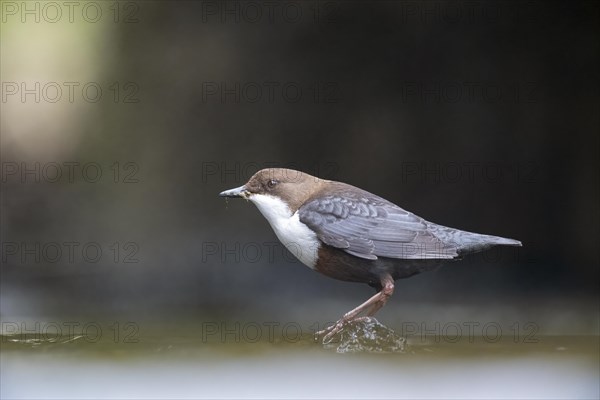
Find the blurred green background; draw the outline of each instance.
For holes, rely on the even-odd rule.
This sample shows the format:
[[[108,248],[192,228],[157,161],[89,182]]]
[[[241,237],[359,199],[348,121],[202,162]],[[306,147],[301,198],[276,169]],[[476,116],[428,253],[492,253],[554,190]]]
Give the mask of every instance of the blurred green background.
[[[62,3],[2,1],[1,38],[1,251],[0,316],[3,321],[130,320],[150,330],[168,320],[195,326],[202,321],[297,321],[304,326],[333,320],[372,294],[372,288],[328,279],[301,265],[281,246],[265,220],[251,204],[218,199],[219,191],[243,184],[257,169],[273,166],[288,167],[362,187],[436,223],[466,230],[520,239],[524,248],[495,250],[398,283],[396,293],[379,318],[396,330],[405,322],[496,321],[504,327],[533,322],[541,335],[597,335],[599,331],[599,86],[599,8],[596,2],[560,3],[526,2],[284,2],[76,2],[71,6]]]

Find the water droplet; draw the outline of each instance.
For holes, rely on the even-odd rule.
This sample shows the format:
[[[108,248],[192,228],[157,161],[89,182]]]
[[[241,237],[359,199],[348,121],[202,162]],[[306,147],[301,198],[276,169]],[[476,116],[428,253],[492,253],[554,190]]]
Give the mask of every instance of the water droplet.
[[[406,339],[398,335],[391,329],[382,324],[374,318],[369,317],[365,317],[349,323],[328,342],[323,344],[324,348],[329,349],[333,349],[339,353],[353,353],[357,352],[382,353],[405,352],[407,348]]]

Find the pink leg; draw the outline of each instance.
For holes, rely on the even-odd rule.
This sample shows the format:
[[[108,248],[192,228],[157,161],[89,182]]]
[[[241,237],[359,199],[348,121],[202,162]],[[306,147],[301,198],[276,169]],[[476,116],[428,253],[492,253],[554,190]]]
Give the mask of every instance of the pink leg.
[[[323,343],[329,342],[333,336],[341,330],[342,330],[345,325],[354,320],[358,319],[358,316],[366,310],[368,309],[367,316],[372,316],[380,309],[384,306],[393,293],[394,289],[394,281],[390,275],[387,275],[381,279],[382,290],[357,307],[348,312],[332,326],[316,333],[317,336],[324,334]]]

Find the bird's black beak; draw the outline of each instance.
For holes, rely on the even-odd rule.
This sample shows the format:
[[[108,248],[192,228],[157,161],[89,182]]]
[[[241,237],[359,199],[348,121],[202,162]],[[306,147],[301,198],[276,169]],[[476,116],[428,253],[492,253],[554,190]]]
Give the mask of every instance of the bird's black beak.
[[[224,191],[219,194],[220,197],[224,197],[233,198],[237,197],[246,198],[250,194],[244,185],[240,186],[240,187]]]

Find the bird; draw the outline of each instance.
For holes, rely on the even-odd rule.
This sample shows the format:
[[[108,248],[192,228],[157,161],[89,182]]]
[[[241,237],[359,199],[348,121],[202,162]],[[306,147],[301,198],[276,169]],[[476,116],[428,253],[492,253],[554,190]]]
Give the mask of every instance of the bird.
[[[486,250],[494,246],[523,246],[520,241],[502,237],[469,232],[432,223],[412,213],[381,197],[349,184],[319,178],[301,171],[283,168],[267,168],[258,171],[242,186],[221,192],[219,196],[227,198],[242,198],[254,203],[272,228],[279,240],[297,259],[310,268],[328,277],[343,281],[365,283],[376,289],[376,294],[343,315],[336,323],[317,333],[326,343],[351,322],[372,316],[384,306],[393,294],[395,281],[437,268],[442,262],[462,259],[464,255]]]

